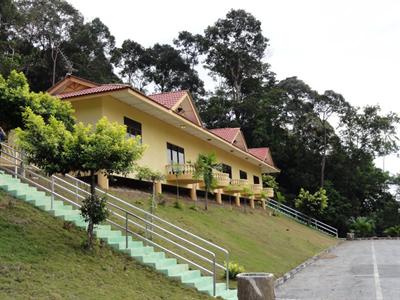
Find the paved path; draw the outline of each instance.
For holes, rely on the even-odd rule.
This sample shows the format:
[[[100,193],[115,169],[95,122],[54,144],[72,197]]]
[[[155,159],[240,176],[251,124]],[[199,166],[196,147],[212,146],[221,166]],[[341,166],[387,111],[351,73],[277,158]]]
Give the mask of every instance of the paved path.
[[[400,300],[400,240],[377,240],[373,241],[359,241],[345,242],[331,252],[307,267],[276,289],[276,295],[279,300],[299,299],[304,300]]]

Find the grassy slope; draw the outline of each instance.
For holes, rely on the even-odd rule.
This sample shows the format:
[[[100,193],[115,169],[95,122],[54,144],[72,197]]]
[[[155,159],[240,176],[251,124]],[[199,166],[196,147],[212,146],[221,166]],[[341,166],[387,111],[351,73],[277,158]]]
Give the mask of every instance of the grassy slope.
[[[156,214],[199,235],[224,247],[230,251],[232,260],[239,263],[245,267],[246,271],[253,272],[268,272],[273,273],[278,277],[324,249],[336,244],[337,240],[329,237],[283,216],[271,216],[271,211],[265,211],[260,208],[255,210],[231,207],[227,204],[223,207],[212,204],[207,212],[203,209],[204,203],[197,203],[198,211],[191,209],[193,201],[182,199],[183,209],[181,210],[173,207],[174,195],[164,196],[168,203],[164,206],[158,205]],[[142,192],[113,190],[112,193],[118,195],[136,205],[149,208],[148,195]]]
[[[0,191],[0,299],[211,299],[192,290],[183,287],[161,275],[154,272],[136,263],[125,256],[112,251],[107,247],[98,247],[94,253],[88,253],[82,250],[81,244],[85,236],[83,231],[72,228],[67,229],[63,228],[63,222],[29,205],[13,199]]]

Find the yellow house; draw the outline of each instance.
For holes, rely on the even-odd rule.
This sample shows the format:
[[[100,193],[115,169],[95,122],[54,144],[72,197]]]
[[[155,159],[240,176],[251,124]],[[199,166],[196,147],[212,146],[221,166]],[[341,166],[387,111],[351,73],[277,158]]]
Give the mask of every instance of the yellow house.
[[[176,185],[190,189],[190,195],[193,200],[197,200],[197,191],[202,189],[202,182],[193,176],[193,167],[191,163],[197,159],[198,154],[214,152],[222,166],[222,172],[215,171],[215,176],[217,180],[216,201],[221,204],[223,195],[234,195],[236,200],[236,205],[240,205],[240,197],[250,198],[252,207],[255,199],[260,199],[263,187],[261,177],[263,173],[275,173],[280,171],[275,167],[268,147],[249,149],[240,128],[231,128],[207,129],[203,125],[190,93],[186,91],[180,91],[149,95],[145,95],[129,86],[122,84],[99,84],[74,76],[69,75],[49,89],[49,93],[71,103],[74,109],[77,120],[87,124],[93,124],[104,115],[111,121],[116,121],[127,126],[128,134],[133,136],[140,135],[143,144],[149,145],[139,164],[161,172],[165,174],[165,181],[157,183],[157,189],[160,193],[163,186]],[[108,178],[98,174],[98,184],[104,188],[109,188]],[[127,178],[134,178],[134,174],[130,174]]]

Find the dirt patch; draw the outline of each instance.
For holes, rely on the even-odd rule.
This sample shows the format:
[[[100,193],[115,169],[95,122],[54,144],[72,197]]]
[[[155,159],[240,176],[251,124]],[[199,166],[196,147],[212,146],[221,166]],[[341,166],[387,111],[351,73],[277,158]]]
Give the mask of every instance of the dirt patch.
[[[332,259],[337,258],[337,255],[336,255],[329,253],[324,253],[320,255],[320,259]]]

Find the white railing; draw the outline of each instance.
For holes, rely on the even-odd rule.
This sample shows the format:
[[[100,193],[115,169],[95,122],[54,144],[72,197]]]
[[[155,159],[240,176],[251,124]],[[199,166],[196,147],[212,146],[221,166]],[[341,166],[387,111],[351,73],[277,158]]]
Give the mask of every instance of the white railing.
[[[292,208],[288,206],[278,202],[272,199],[268,199],[266,202],[267,206],[291,218],[292,218],[301,223],[312,227],[322,232],[333,236],[338,237],[338,230],[334,227],[320,221],[307,215]]]
[[[229,252],[224,248],[165,220],[138,207],[100,189],[96,187],[96,193],[107,197],[107,208],[113,217],[107,218],[108,223],[124,231],[126,238],[126,248],[128,248],[128,235],[133,236],[141,240],[147,245],[151,245],[190,265],[200,269],[203,273],[211,275],[213,279],[213,295],[216,296],[217,269],[222,270],[226,275],[226,289],[229,289]],[[23,153],[1,142],[0,159],[0,168],[13,175],[47,193],[51,196],[51,208],[53,208],[53,203],[56,198],[66,202],[78,208],[81,206],[82,200],[90,195],[88,184],[70,175],[57,175],[47,176],[36,166],[26,164],[26,160]],[[224,260],[226,264],[219,262],[220,258]]]

